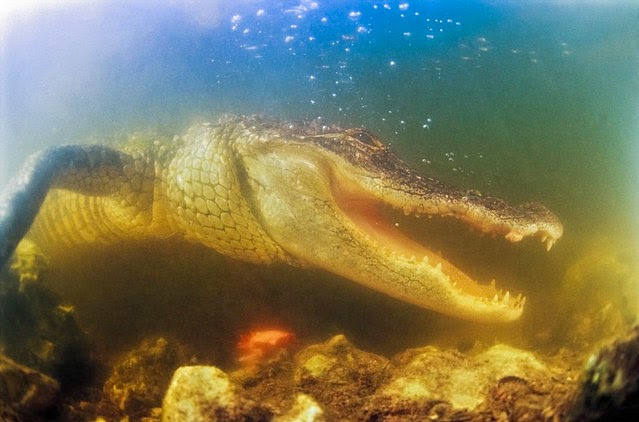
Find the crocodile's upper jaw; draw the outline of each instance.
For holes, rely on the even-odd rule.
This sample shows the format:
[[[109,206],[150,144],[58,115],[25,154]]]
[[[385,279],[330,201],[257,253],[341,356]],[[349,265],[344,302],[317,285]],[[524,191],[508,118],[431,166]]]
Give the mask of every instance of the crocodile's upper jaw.
[[[496,199],[475,194],[466,195],[437,181],[416,175],[377,141],[370,145],[354,145],[358,148],[371,146],[382,164],[368,160],[358,161],[358,153],[335,154],[329,142],[360,142],[350,134],[334,134],[311,137],[291,138],[241,154],[261,220],[270,237],[299,262],[320,267],[407,302],[467,320],[486,322],[506,322],[520,318],[526,298],[496,291],[495,285],[479,285],[463,272],[422,245],[408,238],[380,216],[379,207],[385,204],[408,213],[450,215],[470,223],[482,231],[501,234],[511,241],[517,241],[526,236],[537,235],[550,244],[562,235],[562,227],[557,218],[540,205],[512,207]]]

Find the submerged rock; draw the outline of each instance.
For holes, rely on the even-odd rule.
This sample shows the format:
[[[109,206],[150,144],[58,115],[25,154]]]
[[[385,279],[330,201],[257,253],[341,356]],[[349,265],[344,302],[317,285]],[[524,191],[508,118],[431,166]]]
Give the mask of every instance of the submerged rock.
[[[217,421],[233,421],[237,420],[287,422],[325,422],[324,410],[311,395],[300,393],[292,393],[289,399],[273,402],[273,397],[258,397],[239,385],[237,376],[230,376],[223,371],[213,366],[186,366],[178,369],[175,373],[163,401],[162,422]],[[277,398],[278,390],[286,389],[281,380],[279,384],[266,383],[272,390],[273,396]]]
[[[325,422],[324,411],[320,405],[311,397],[305,394],[299,393],[295,398],[293,406],[284,414],[273,418],[273,422]]]
[[[213,366],[185,366],[176,370],[171,381],[163,401],[162,410],[162,422],[169,422],[253,420],[266,420],[270,418],[270,413],[263,409],[258,408],[254,402],[243,397],[239,388],[225,372]]]
[[[574,390],[575,378],[570,367],[544,361],[531,353],[504,345],[496,345],[481,352],[467,355],[451,350],[441,350],[432,346],[405,351],[389,361],[380,356],[357,349],[341,334],[323,343],[306,347],[297,354],[292,362],[270,362],[249,375],[241,370],[229,375],[214,367],[182,367],[176,371],[164,400],[163,421],[226,420],[321,421],[326,420],[401,420],[416,421],[441,419],[448,420],[505,420],[534,421],[563,417],[567,397]]]
[[[59,398],[60,386],[58,382],[43,374],[19,364],[0,353],[0,420],[5,421],[33,420],[39,418],[45,418],[49,412],[49,416],[53,416]]]
[[[388,360],[381,356],[359,350],[342,335],[338,335],[323,343],[307,347],[298,353],[295,359],[294,381],[298,389],[314,398],[327,409],[329,415],[333,414],[335,409],[340,417],[355,418],[361,411],[369,396],[375,392],[386,376],[385,369],[388,364]]]
[[[8,356],[24,365],[34,368],[60,381],[65,388],[74,388],[89,380],[93,373],[93,364],[90,357],[89,343],[86,335],[79,326],[74,308],[61,302],[60,298],[45,286],[46,262],[31,242],[22,242],[10,269],[5,268],[0,271],[0,349]]]
[[[568,317],[557,333],[561,339],[575,349],[590,351],[596,346],[600,346],[602,342],[622,336],[634,325],[639,314],[639,296],[636,292],[639,276],[636,263],[639,259],[639,255],[634,247],[620,245],[617,240],[604,238],[594,239],[588,252],[567,269],[562,284],[561,305]]]
[[[396,357],[393,361],[395,367],[392,378],[376,395],[376,400],[383,398],[391,398],[402,401],[413,401],[418,403],[431,402],[447,402],[455,410],[473,410],[485,401],[487,391],[501,379],[508,377],[526,379],[536,379],[544,377],[548,372],[548,368],[531,354],[505,345],[496,345],[482,353],[470,358],[455,351],[444,351],[431,347],[410,350]]]
[[[628,336],[602,348],[599,352],[589,358],[583,373],[581,386],[570,412],[570,419],[578,421],[609,420],[622,421],[636,420],[639,410],[639,326],[635,326]]]
[[[411,420],[447,418],[493,418],[518,416],[516,420],[540,420],[559,412],[558,406],[551,401],[558,398],[547,389],[554,371],[532,354],[506,345],[498,344],[481,353],[469,356],[450,350],[441,350],[432,346],[409,350],[396,356],[392,361],[391,378],[373,396],[367,406],[367,421],[391,416]],[[567,390],[562,390],[559,394],[565,394]]]
[[[103,396],[100,408],[102,412],[110,415],[117,414],[137,418],[150,415],[152,409],[161,407],[163,396],[169,384],[172,374],[178,366],[186,361],[181,355],[176,345],[161,337],[144,340],[138,347],[128,353],[114,365],[110,375],[103,387]]]

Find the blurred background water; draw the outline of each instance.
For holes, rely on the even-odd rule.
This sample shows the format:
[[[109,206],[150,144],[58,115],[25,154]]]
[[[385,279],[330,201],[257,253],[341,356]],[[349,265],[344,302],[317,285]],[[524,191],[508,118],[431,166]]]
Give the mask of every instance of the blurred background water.
[[[519,247],[534,256],[528,260],[522,254],[500,255],[523,280],[519,288],[529,295],[539,317],[550,310],[546,306],[564,301],[567,290],[591,291],[594,298],[612,292],[616,308],[620,301],[635,310],[639,295],[636,264],[639,223],[639,3],[629,1],[133,1],[45,2],[34,8],[20,7],[3,13],[0,50],[0,182],[5,183],[29,153],[51,144],[85,142],[147,128],[178,133],[196,120],[212,120],[219,113],[260,114],[285,120],[318,119],[343,126],[363,126],[380,135],[403,158],[421,172],[514,201],[541,201],[564,220],[565,235],[550,253],[537,252],[539,245]],[[552,316],[573,308],[552,305]],[[595,269],[581,269],[584,262]]]

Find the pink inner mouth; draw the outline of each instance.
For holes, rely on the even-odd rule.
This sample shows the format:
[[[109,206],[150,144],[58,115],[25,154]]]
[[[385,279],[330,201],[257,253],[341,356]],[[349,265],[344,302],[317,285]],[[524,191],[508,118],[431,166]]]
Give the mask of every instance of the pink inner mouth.
[[[334,184],[333,191],[334,197],[341,210],[354,224],[359,230],[371,238],[376,243],[394,251],[408,259],[414,257],[418,262],[426,258],[429,265],[434,267],[441,264],[441,271],[449,277],[452,285],[469,295],[490,299],[497,293],[493,285],[480,285],[464,272],[438,254],[434,252],[425,246],[410,238],[399,229],[399,224],[390,220],[383,215],[382,210],[387,205],[369,195],[356,185],[342,182]]]

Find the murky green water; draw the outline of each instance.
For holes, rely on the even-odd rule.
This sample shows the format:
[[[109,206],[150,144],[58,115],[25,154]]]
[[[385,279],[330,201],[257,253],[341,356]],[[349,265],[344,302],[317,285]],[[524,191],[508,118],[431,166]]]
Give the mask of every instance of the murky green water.
[[[529,296],[527,315],[508,335],[528,343],[557,344],[580,321],[588,320],[580,329],[597,337],[621,320],[631,320],[639,307],[638,237],[639,177],[639,7],[629,2],[464,2],[301,2],[248,1],[156,7],[146,3],[76,5],[7,18],[2,40],[1,181],[15,173],[26,155],[47,145],[83,141],[143,129],[178,132],[191,123],[224,112],[265,115],[288,120],[318,118],[333,124],[363,126],[380,135],[403,158],[424,173],[517,202],[540,201],[559,215],[565,226],[565,235],[548,254],[535,241],[513,246],[490,240],[474,240],[472,233],[440,230],[433,239],[486,280],[493,274]],[[438,337],[433,329],[468,326],[454,319],[437,320],[424,310],[401,310],[374,295],[355,307],[337,305],[323,314],[318,310],[339,295],[314,291],[321,301],[312,315],[326,331],[350,330],[364,342],[383,342],[383,332],[410,325],[398,332],[410,338],[402,346]],[[271,316],[279,310],[264,304],[275,295],[281,314],[272,318],[287,321],[286,293],[276,288],[261,304]],[[311,285],[339,289],[341,280],[312,272]],[[303,272],[284,270],[284,277],[305,277]],[[373,319],[370,327],[357,321]]]

